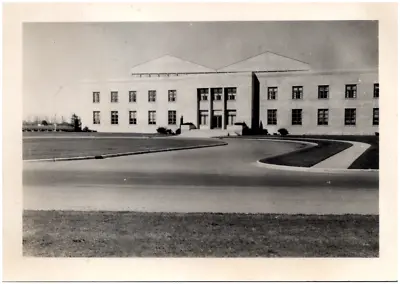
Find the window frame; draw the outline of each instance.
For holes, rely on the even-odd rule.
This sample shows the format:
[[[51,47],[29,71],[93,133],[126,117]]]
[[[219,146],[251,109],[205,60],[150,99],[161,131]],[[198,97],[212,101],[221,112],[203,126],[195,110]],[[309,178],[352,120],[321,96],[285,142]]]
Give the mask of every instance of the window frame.
[[[177,90],[168,90],[168,102],[176,102],[177,100]]]
[[[156,111],[154,110],[149,110],[148,113],[148,125],[156,125],[157,122],[156,117]],[[151,114],[154,114],[154,117],[151,116]],[[153,120],[154,118],[154,122]]]
[[[93,125],[100,125],[101,122],[100,117],[100,111],[93,111],[92,122],[93,120]],[[98,115],[96,118],[96,114]]]
[[[319,85],[318,88],[318,99],[329,99],[329,93],[330,89],[329,85]],[[324,97],[325,95],[327,97]],[[324,96],[322,96],[323,94]]]
[[[118,97],[118,91],[111,91],[110,96],[111,94],[111,103],[118,103],[119,98]]]
[[[373,108],[372,121],[372,125],[375,126],[379,126],[379,108]],[[375,115],[375,111],[377,111],[377,118]]]
[[[228,87],[230,88],[226,88],[226,93],[227,101],[236,101],[237,89],[236,87]]]
[[[327,108],[323,108],[325,109],[318,109],[317,112],[317,125],[320,126],[328,126],[329,124],[329,109]],[[321,111],[322,113],[322,117],[320,115]],[[320,118],[322,118],[323,119],[321,121]]]
[[[357,84],[346,84],[345,87],[345,99],[357,99],[357,94],[358,88]],[[352,96],[350,96],[350,94],[354,95]],[[353,89],[351,88],[356,87]],[[350,88],[349,90],[347,89]],[[350,91],[351,93],[349,93]]]
[[[356,126],[357,120],[357,113],[356,108],[345,108],[344,113],[344,125],[347,126]],[[351,116],[351,121],[352,122],[348,123],[349,119],[347,116],[347,112],[353,112],[354,110],[354,119]],[[353,119],[354,120],[354,124],[353,121]]]
[[[93,103],[100,103],[100,92],[96,91],[97,92],[92,92],[93,95],[92,100],[93,98]],[[96,99],[97,97],[97,101]]]
[[[117,111],[111,111],[111,125],[118,125],[119,123],[119,112]],[[116,120],[115,118],[116,116]]]
[[[148,90],[148,102],[153,103],[155,103],[157,98],[157,94],[156,90]]]
[[[303,98],[304,89],[303,86],[292,86],[292,100],[302,100]],[[299,95],[299,97],[296,96]]]
[[[129,125],[137,125],[137,111],[135,110],[130,110],[128,114],[129,115],[128,119],[129,117]],[[135,114],[132,116],[134,116],[132,119],[131,114]]]
[[[175,110],[168,110],[168,125],[177,125],[177,111]],[[172,120],[170,115],[173,114],[172,117],[173,118]]]
[[[292,109],[292,114],[291,121],[293,126],[302,126],[303,109]],[[297,116],[297,120],[295,120],[295,113],[298,112],[300,113],[300,118],[299,120]]]
[[[128,95],[129,103],[136,103],[137,101],[137,92],[133,90],[129,91]]]
[[[277,100],[278,91],[278,87],[274,87],[276,86],[272,87],[267,87],[267,100]]]
[[[374,83],[373,92],[373,98],[379,98],[379,90],[380,92],[379,86],[380,88],[379,83]]]
[[[277,109],[267,109],[267,125],[277,125]]]

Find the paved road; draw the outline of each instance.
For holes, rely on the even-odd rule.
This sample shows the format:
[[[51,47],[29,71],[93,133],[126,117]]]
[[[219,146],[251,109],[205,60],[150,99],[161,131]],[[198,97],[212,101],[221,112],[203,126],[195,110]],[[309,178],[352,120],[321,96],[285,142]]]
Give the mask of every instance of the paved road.
[[[314,213],[328,214],[333,213],[345,213],[378,214],[378,173],[371,172],[342,174],[330,174],[275,171],[259,167],[255,163],[258,159],[294,150],[300,146],[294,143],[284,143],[276,141],[250,141],[239,140],[229,141],[229,145],[221,147],[123,157],[102,160],[32,163],[24,163],[23,179],[24,185],[24,209],[116,210],[165,211],[187,212],[192,211],[215,212]]]

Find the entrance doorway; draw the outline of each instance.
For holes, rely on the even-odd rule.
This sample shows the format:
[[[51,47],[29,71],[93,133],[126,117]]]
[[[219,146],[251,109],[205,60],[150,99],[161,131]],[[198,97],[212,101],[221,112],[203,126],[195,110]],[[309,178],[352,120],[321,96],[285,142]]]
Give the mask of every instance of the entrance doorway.
[[[222,115],[213,115],[211,124],[211,128],[214,129],[221,129],[222,127]]]

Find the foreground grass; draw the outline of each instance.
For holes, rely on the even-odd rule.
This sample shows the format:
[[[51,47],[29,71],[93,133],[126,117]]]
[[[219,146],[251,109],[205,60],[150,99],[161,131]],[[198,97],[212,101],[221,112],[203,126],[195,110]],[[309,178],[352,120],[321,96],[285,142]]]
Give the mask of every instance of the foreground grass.
[[[25,256],[69,257],[128,257],[132,256],[153,257],[349,257],[379,257],[379,217],[358,215],[294,215],[192,213],[188,214],[166,213],[49,211],[23,211],[23,251]]]
[[[209,145],[217,143],[211,140],[181,139],[170,139],[166,138],[152,139],[140,139],[118,138],[118,139],[106,136],[99,139],[95,137],[87,137],[84,139],[79,139],[79,135],[75,138],[71,138],[59,136],[58,138],[29,138],[23,139],[23,160],[36,159],[45,159],[62,158],[82,156],[93,156],[107,154],[112,154],[128,152],[133,152],[151,150],[159,150],[169,148],[175,148],[190,147],[202,145]]]

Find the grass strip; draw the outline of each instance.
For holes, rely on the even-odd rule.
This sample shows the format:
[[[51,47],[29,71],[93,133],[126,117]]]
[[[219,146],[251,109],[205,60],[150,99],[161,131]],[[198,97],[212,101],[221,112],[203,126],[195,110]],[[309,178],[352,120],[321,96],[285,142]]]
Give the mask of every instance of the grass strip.
[[[99,212],[57,211],[23,211],[23,252],[25,256],[56,257],[379,257],[379,216],[373,215],[310,215],[252,214],[182,213]]]
[[[347,143],[331,141],[322,141],[310,139],[300,139],[305,141],[317,143],[318,145],[314,147],[309,147],[293,152],[273,157],[263,159],[259,160],[264,163],[297,167],[311,167],[336,154],[352,146],[351,144]],[[284,138],[287,140],[292,140],[289,138]]]

